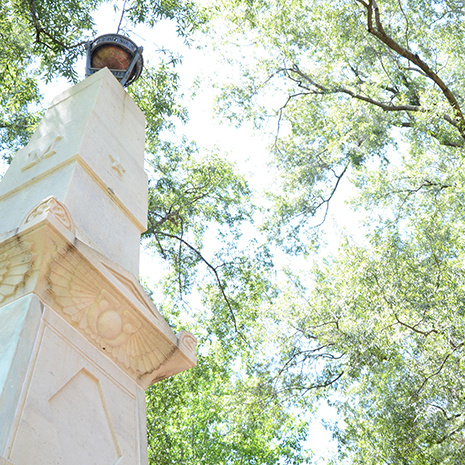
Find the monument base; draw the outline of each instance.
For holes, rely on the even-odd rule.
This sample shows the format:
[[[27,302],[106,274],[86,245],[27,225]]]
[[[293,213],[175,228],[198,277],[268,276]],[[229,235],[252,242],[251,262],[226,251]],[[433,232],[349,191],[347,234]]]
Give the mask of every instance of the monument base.
[[[2,330],[2,335],[9,336],[9,357],[2,359],[2,373],[9,372],[5,377],[0,402],[6,409],[2,408],[2,427],[0,441],[3,458],[0,464],[23,465],[40,465],[63,464],[70,465],[113,464],[124,465],[147,464],[147,448],[145,432],[145,404],[144,391],[50,308],[45,305],[33,294],[6,305],[0,311],[1,319],[12,324]]]

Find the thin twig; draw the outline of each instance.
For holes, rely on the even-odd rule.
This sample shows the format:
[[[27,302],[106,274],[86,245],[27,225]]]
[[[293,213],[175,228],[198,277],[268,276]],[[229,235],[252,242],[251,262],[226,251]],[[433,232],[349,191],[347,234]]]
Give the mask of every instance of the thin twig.
[[[123,7],[122,6],[122,11],[120,19],[118,26],[117,31],[116,33],[118,34],[120,30],[123,18],[125,13],[125,9],[127,0],[124,0]]]
[[[225,287],[222,282],[216,268],[210,263],[205,258],[195,247],[190,244],[184,239],[177,235],[159,231],[155,233],[177,240],[184,245],[197,255],[202,262],[209,268],[214,275],[221,293],[230,313],[236,333],[240,335],[243,340],[247,343],[246,339],[238,328],[234,310],[233,309],[229,299],[225,291]]]

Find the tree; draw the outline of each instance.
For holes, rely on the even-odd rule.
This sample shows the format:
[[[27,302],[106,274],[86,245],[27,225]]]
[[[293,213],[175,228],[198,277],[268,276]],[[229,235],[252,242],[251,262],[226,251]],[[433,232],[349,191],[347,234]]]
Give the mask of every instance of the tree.
[[[160,286],[164,286],[164,298],[159,307],[174,326],[189,317],[193,331],[204,339],[197,369],[148,390],[149,454],[153,463],[251,463],[307,463],[307,455],[300,446],[306,426],[290,413],[290,406],[274,395],[266,363],[253,357],[262,347],[258,310],[263,301],[271,299],[275,291],[266,271],[272,266],[268,248],[241,241],[242,227],[251,224],[254,210],[250,188],[234,166],[216,153],[204,153],[192,142],[180,136],[178,123],[187,120],[187,112],[181,103],[175,66],[178,60],[168,51],[164,51],[163,59],[157,67],[146,66],[142,78],[128,90],[146,115],[147,127],[146,158],[153,171],[149,189],[149,224],[144,239],[165,264],[168,272]],[[94,36],[94,17],[103,1],[96,0],[68,1],[5,0],[0,2],[0,32],[2,36],[0,70],[2,74],[0,132],[3,159],[9,161],[18,147],[25,144],[42,114],[39,79],[48,84],[60,76],[74,82],[80,78],[75,62],[85,53],[87,41]],[[191,33],[206,21],[204,11],[189,1],[163,2],[147,0],[121,1],[119,13],[126,21],[125,29],[137,29],[138,25],[152,26],[162,19],[175,21],[178,33],[188,41]],[[198,288],[207,310],[195,317],[186,302],[186,296]],[[214,239],[206,251],[204,239],[207,230]],[[259,368],[263,376],[256,376]]]
[[[308,241],[322,232],[311,227],[325,219],[328,207],[346,177],[358,190],[351,207],[364,212],[366,223],[361,234],[344,239],[337,254],[319,260],[299,277],[290,269],[289,292],[281,296],[281,315],[288,328],[281,342],[282,357],[279,376],[285,389],[327,396],[338,408],[345,427],[334,426],[340,449],[339,463],[462,464],[465,427],[464,383],[463,266],[463,152],[464,143],[463,88],[463,1],[292,1],[285,3],[264,0],[255,2],[224,2],[220,14],[228,17],[235,35],[245,29],[246,37],[262,48],[259,61],[251,58],[242,82],[224,89],[223,109],[230,118],[232,109],[243,117],[254,117],[263,92],[272,92],[273,100],[264,101],[262,115],[274,112],[278,131],[273,149],[281,192],[273,190],[274,210],[265,226],[271,236],[293,253],[312,252]]]
[[[0,70],[2,81],[0,92],[1,109],[0,122],[0,129],[2,156],[7,159],[12,156],[8,150],[12,145],[14,149],[25,143],[35,122],[34,116],[29,113],[28,106],[39,101],[38,87],[33,75],[27,74],[27,69],[30,64],[30,57],[32,45],[24,33],[25,25],[21,18],[13,21],[12,12],[12,5],[3,2],[0,7],[0,32],[1,36],[0,55]]]
[[[312,217],[319,208],[328,204],[334,189],[350,167],[358,167],[374,157],[383,160],[387,150],[398,140],[404,137],[420,151],[434,146],[452,153],[463,145],[460,89],[463,79],[461,72],[462,46],[459,39],[462,10],[460,2],[410,2],[402,8],[397,1],[377,3],[352,1],[307,3],[296,1],[280,5],[270,2],[257,2],[234,10],[234,2],[229,8],[231,20],[240,25],[249,24],[252,31],[248,37],[265,47],[268,52],[255,69],[249,69],[246,82],[226,89],[227,103],[236,97],[243,101],[256,98],[262,89],[273,84],[283,92],[274,94],[274,108],[281,124],[285,123],[290,128],[289,137],[278,138],[274,149],[285,194],[275,198],[284,223],[291,223],[291,227],[280,226],[294,234],[301,221],[292,222],[294,215],[304,218]],[[309,127],[314,134],[309,138]]]
[[[3,112],[0,121],[0,138],[2,145],[2,157],[9,159],[19,147],[27,141],[41,113],[40,103],[42,98],[38,85],[38,79],[48,83],[62,76],[75,84],[80,77],[76,65],[77,59],[85,54],[87,43],[95,34],[95,16],[100,6],[105,2],[101,0],[60,1],[52,0],[3,0],[0,5],[1,20],[0,29],[2,41],[0,52],[0,71],[2,78],[2,86],[0,92]],[[171,19],[176,22],[178,33],[185,37],[200,24],[204,21],[201,11],[189,2],[160,2],[136,0],[132,2],[121,2],[121,21],[125,15],[128,29],[143,23],[153,26],[155,22],[164,19]],[[164,123],[163,116],[168,117],[171,113],[174,102],[172,93],[168,93],[163,100],[164,106],[157,107],[159,131]],[[174,58],[169,56],[157,72],[147,73],[146,81],[153,81],[153,75],[167,74],[166,63]],[[115,5],[115,15],[119,6]]]
[[[245,117],[264,124],[272,113],[276,132],[272,152],[276,174],[261,226],[253,223],[260,206],[245,178],[218,153],[206,153],[180,136],[175,122],[188,118],[180,98],[174,58],[168,53],[162,65],[148,71],[129,91],[147,116],[147,158],[155,172],[149,190],[149,228],[144,239],[168,268],[160,309],[175,327],[186,320],[202,342],[198,369],[153,387],[148,394],[150,459],[155,463],[307,463],[310,459],[301,446],[306,428],[295,412],[311,409],[315,400],[326,398],[339,409],[343,423],[333,426],[340,445],[338,463],[458,464],[463,462],[464,423],[463,310],[463,172],[464,129],[463,102],[463,3],[455,0],[374,0],[290,1],[284,4],[270,0],[217,2],[207,12],[192,3],[135,0],[121,4],[130,29],[166,18],[176,22],[179,33],[189,41],[203,25],[210,35],[217,29],[225,41],[246,37],[251,44],[241,65],[240,80],[228,84],[220,102],[227,118]],[[1,34],[2,103],[1,130],[3,156],[8,159],[34,127],[41,98],[35,78],[51,79],[58,75],[76,80],[74,64],[93,30],[93,14],[101,1],[29,1],[2,1]],[[351,204],[366,220],[361,232],[344,238],[337,253],[330,254],[320,245],[323,223],[336,195],[351,181],[357,193]],[[275,273],[274,254],[295,254],[284,285],[281,273]],[[295,263],[306,256],[310,264],[299,274]],[[223,22],[215,29],[218,14]],[[234,53],[227,58],[234,64]]]
[[[190,463],[194,464],[274,464],[278,463],[297,464],[308,463],[308,454],[302,451],[302,442],[306,435],[306,425],[304,421],[297,421],[271,391],[267,379],[257,372],[250,376],[232,372],[230,366],[221,355],[222,349],[218,347],[207,356],[200,355],[196,368],[151,387],[148,393],[148,419],[149,463],[158,464]]]

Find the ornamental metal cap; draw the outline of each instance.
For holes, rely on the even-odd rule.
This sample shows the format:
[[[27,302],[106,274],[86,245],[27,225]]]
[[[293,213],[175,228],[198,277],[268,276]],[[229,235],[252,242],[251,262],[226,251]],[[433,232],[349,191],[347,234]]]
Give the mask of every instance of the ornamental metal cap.
[[[126,37],[118,34],[105,34],[89,42],[87,47],[86,78],[103,68],[107,67],[121,84],[125,87],[131,84],[138,79],[142,71],[143,65],[143,59],[142,55],[143,47],[138,47],[133,41]]]

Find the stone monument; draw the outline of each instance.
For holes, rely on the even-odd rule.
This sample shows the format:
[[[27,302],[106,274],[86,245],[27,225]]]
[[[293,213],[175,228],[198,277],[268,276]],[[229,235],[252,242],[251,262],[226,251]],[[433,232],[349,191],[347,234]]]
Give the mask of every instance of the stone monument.
[[[55,99],[26,147],[18,152],[0,184],[0,465],[136,465],[147,464],[144,390],[151,384],[194,366],[196,339],[185,330],[176,336],[137,282],[140,234],[145,230],[147,210],[147,179],[144,169],[144,115],[109,71],[103,69],[62,94]]]

